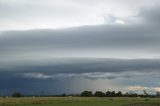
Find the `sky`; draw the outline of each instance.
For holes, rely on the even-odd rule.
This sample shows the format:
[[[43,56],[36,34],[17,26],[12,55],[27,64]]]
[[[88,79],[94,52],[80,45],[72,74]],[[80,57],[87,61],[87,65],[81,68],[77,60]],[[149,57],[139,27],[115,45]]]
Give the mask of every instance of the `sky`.
[[[144,90],[153,94],[160,90],[160,30],[159,31],[160,23],[160,0],[88,0],[0,0],[0,90],[1,94],[9,95],[15,91],[21,92],[24,94],[40,94],[43,90],[46,94],[79,93],[85,90],[90,90],[94,92],[100,90],[105,92],[109,90],[128,92],[132,91],[140,93]]]

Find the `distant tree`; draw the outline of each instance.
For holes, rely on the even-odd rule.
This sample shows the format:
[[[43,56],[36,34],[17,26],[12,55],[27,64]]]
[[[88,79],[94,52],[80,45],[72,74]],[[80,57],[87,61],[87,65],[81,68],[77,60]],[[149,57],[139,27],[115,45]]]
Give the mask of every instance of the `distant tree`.
[[[107,91],[106,93],[106,97],[111,97],[112,95],[111,96],[111,91]]]
[[[123,95],[121,91],[120,91],[116,93],[117,98],[118,97],[122,97]]]
[[[117,92],[116,94],[115,91],[107,91],[106,93],[106,97],[113,97],[117,96]],[[118,95],[121,95],[123,93],[119,92],[118,91]]]
[[[83,91],[81,94],[81,96],[85,97],[89,97],[93,96],[93,95],[92,91]]]
[[[13,92],[12,97],[22,97],[23,95],[19,92]]]
[[[111,93],[111,97],[115,97],[116,95],[115,91],[112,91]]]
[[[105,97],[105,93],[101,91],[96,91],[94,95],[97,97]]]
[[[156,93],[157,98],[158,97],[160,97],[160,92],[158,90]]]
[[[127,91],[124,95],[125,97],[129,97],[129,93]]]
[[[66,97],[66,94],[64,93],[63,92],[62,97]]]
[[[138,94],[131,91],[129,92],[128,92],[125,94],[123,95],[126,97],[139,97],[137,96],[142,97],[145,95],[138,95]]]
[[[78,97],[81,95],[77,93],[73,96]]]
[[[106,93],[106,97],[110,97],[110,91],[107,91]]]

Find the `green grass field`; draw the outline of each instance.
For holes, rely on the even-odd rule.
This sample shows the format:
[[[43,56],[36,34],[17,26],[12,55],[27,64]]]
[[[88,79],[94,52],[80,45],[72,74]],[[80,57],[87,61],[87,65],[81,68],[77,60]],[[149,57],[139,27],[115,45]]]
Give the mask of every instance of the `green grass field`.
[[[118,98],[103,98],[89,97],[91,98],[83,97],[38,97],[34,98],[30,97],[26,98],[25,97],[23,98],[0,98],[0,106],[160,106],[160,99],[158,98],[124,98],[126,97]]]

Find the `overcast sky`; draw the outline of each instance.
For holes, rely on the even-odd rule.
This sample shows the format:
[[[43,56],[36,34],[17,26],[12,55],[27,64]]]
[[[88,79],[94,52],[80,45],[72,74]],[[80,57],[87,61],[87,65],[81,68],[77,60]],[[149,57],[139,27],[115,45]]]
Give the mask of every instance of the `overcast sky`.
[[[94,90],[92,91],[101,90],[105,91],[108,90],[121,90],[125,92],[133,90],[140,92],[144,89],[151,93],[154,93],[160,90],[160,45],[160,1],[158,0],[81,0],[0,0],[0,85],[0,92],[4,92],[4,94],[9,94],[15,90],[23,92],[25,94],[39,94],[43,89],[47,93],[54,94],[65,93],[78,93],[84,90]]]
[[[77,26],[92,25],[113,24],[127,24],[131,23],[133,24],[137,23],[142,22],[141,16],[139,16],[143,13],[139,13],[144,9],[148,9],[156,6],[155,5],[159,6],[159,0],[133,0],[99,0],[53,0],[1,0],[0,3],[0,16],[1,14],[0,21],[1,24],[0,29],[1,31],[6,30],[16,30],[35,29],[39,29],[37,28],[44,29],[55,29],[71,27]],[[145,10],[148,11],[150,10]]]

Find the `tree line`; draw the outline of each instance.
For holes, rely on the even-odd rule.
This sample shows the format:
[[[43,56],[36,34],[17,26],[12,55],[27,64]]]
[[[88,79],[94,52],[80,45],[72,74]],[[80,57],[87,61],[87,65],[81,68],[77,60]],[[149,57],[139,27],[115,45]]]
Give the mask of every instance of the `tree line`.
[[[156,95],[154,95],[148,94],[144,89],[143,93],[144,91],[144,94],[139,94],[131,92],[124,93],[124,94],[120,91],[117,92],[113,91],[107,91],[105,92],[101,91],[97,91],[94,93],[91,91],[84,91],[79,94],[65,94],[65,93],[58,95],[47,95],[45,94],[41,95],[43,94],[35,95],[26,95],[27,96],[31,97],[29,96],[41,97],[39,96],[48,97],[53,97],[51,96],[56,97],[54,96],[59,97],[65,97],[69,96],[73,97],[71,96],[78,97],[160,97],[160,92],[158,92],[157,90]],[[11,96],[14,97],[24,97],[25,95],[24,95],[19,92],[13,92]]]
[[[85,97],[160,97],[160,92],[158,92],[157,90],[156,95],[152,95],[147,93],[146,92],[144,89],[143,93],[144,91],[145,93],[143,94],[139,94],[131,92],[128,93],[128,92],[124,94],[120,91],[117,92],[113,91],[101,92],[103,91],[97,91],[94,93],[91,92],[93,91],[83,91],[80,96]]]

